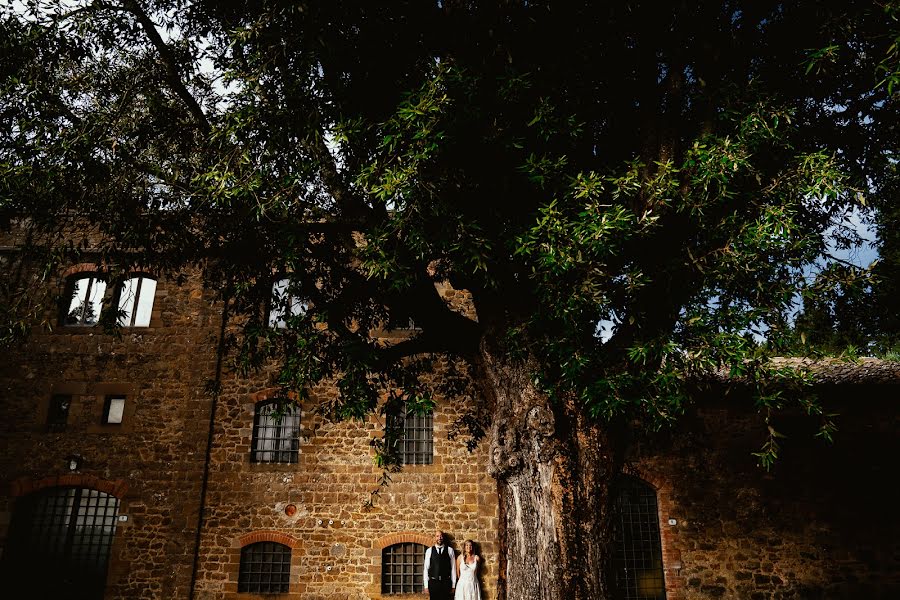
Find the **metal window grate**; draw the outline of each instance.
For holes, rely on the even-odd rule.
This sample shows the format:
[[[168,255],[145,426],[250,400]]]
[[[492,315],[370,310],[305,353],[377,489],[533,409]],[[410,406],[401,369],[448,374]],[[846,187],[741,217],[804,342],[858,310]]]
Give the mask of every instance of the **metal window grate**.
[[[291,550],[288,546],[274,542],[259,542],[243,547],[241,552],[238,587],[238,593],[259,593],[263,594],[284,593],[289,592]]]
[[[384,548],[382,552],[382,581],[381,590],[383,594],[420,593],[424,590],[423,580],[424,558],[426,549],[424,545],[410,542],[397,544]]]
[[[60,597],[92,599],[103,597],[110,548],[115,534],[119,502],[117,498],[100,491],[83,488],[53,488],[26,498],[21,510],[17,510],[11,529],[10,557],[20,574],[41,574],[31,579],[36,587],[34,597],[49,597],[56,594]]]
[[[627,477],[620,480],[614,487],[613,523],[614,549],[612,561],[614,589],[614,597],[618,600],[666,600],[657,504],[655,490],[644,482],[632,477]]]
[[[431,412],[421,415],[412,412],[408,412],[401,416],[404,436],[398,442],[400,446],[400,459],[403,465],[433,464],[433,450],[434,446],[433,435],[433,416]]]
[[[298,463],[299,453],[300,408],[284,401],[275,400],[270,402],[257,403],[255,410],[254,423],[251,450],[251,461],[261,463]]]
[[[67,394],[53,394],[48,407],[47,422],[47,430],[51,432],[57,432],[65,430],[67,424],[69,411],[71,404],[72,396]]]

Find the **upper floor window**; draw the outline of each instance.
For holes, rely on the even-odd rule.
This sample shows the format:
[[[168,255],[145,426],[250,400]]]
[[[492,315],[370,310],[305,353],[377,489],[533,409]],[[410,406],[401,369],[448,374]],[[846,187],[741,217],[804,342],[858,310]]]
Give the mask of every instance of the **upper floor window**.
[[[241,549],[238,585],[238,593],[272,594],[285,593],[289,592],[291,552],[291,547],[279,543],[266,541],[249,544]]]
[[[383,594],[421,593],[424,587],[423,578],[424,560],[426,549],[424,545],[412,542],[394,544],[382,549],[381,590]]]
[[[118,324],[125,327],[147,327],[150,323],[157,282],[152,278],[145,275],[134,275],[124,281],[119,291],[118,312]]]
[[[105,399],[102,422],[105,424],[122,424],[125,412],[126,398],[124,395],[118,394],[116,395],[108,395]]]
[[[57,432],[65,430],[68,420],[69,411],[72,400],[72,395],[68,394],[53,394],[48,405],[47,422],[47,430],[51,432]]]
[[[271,301],[269,309],[268,322],[270,328],[286,329],[288,318],[304,314],[308,307],[307,302],[297,294],[297,290],[293,289],[290,278],[281,278],[273,283]]]
[[[274,400],[256,404],[255,410],[251,451],[251,461],[263,463],[298,463],[299,452],[300,408],[288,402]]]
[[[4,558],[21,582],[27,582],[30,598],[68,598],[103,599],[109,554],[116,528],[119,501],[115,496],[90,488],[58,487],[37,492],[18,500],[10,527],[9,541]]]
[[[107,286],[106,281],[95,273],[82,273],[70,278],[67,287],[67,301],[63,321],[66,326],[92,326],[98,322],[103,306],[103,301]]]
[[[100,273],[81,273],[70,277],[67,283],[67,292],[62,323],[68,326],[92,326],[98,323],[103,310],[107,289],[107,282]],[[117,322],[121,327],[148,327],[150,323],[157,282],[151,277],[144,275],[132,275],[116,287],[118,293],[113,296],[117,299]]]
[[[649,484],[637,478],[626,476],[618,480],[612,490],[613,503],[612,518],[613,537],[611,566],[612,570],[610,579],[613,586],[613,597],[617,600],[662,600],[666,599],[656,492]]]
[[[398,441],[401,464],[411,465],[422,464],[433,464],[433,413],[418,414],[411,411],[407,411],[399,418],[402,419],[403,437]]]

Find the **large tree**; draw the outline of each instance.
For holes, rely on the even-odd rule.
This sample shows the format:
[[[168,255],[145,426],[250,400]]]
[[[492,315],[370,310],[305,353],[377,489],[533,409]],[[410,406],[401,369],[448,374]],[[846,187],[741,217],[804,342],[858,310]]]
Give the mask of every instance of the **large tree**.
[[[427,408],[433,398],[477,387],[476,409],[463,420],[473,438],[490,445],[488,471],[497,479],[501,517],[501,596],[513,599],[603,599],[608,485],[620,466],[616,433],[627,427],[655,427],[677,418],[689,400],[688,387],[696,375],[721,369],[755,387],[762,420],[791,400],[818,411],[808,398],[772,392],[772,382],[803,376],[765,360],[792,342],[798,299],[837,290],[868,276],[867,265],[849,266],[833,253],[858,241],[851,217],[871,199],[888,208],[889,171],[896,168],[896,2],[819,1],[621,2],[316,2],[169,0],[89,0],[81,2],[27,2],[6,10],[0,23],[0,167],[4,221],[73,255],[89,245],[106,265],[143,266],[174,274],[199,264],[242,332],[233,341],[245,369],[278,360],[278,383],[300,394],[321,380],[334,380],[341,394],[322,409],[338,419]],[[267,327],[265,308],[271,301],[273,273],[290,278],[287,292],[307,309],[287,312],[286,328]],[[411,319],[416,327],[403,340],[387,344],[377,332]],[[394,461],[389,430],[378,452],[386,468]],[[764,465],[774,457],[776,431],[759,456]],[[443,356],[442,378],[419,377]],[[439,293],[449,288],[466,291],[462,304]],[[71,236],[73,222],[91,244]],[[7,309],[13,321],[30,307]],[[70,233],[54,239],[65,219]]]

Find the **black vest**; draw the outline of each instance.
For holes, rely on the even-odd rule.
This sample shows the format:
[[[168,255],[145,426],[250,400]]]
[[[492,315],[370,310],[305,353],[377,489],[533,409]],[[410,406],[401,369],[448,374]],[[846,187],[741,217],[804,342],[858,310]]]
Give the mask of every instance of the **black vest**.
[[[428,574],[430,578],[439,577],[449,579],[451,572],[451,562],[449,554],[449,547],[445,545],[443,553],[439,554],[436,545],[431,548],[430,560],[428,568]]]

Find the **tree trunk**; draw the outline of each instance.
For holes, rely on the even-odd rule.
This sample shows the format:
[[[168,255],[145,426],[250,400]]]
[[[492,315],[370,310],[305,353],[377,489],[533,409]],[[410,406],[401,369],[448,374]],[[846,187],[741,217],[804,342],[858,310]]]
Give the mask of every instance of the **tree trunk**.
[[[601,600],[607,596],[604,576],[608,486],[615,461],[606,434],[570,401],[552,401],[534,385],[534,370],[524,363],[512,361],[485,341],[481,348],[483,383],[493,403],[490,439],[489,472],[497,480],[500,506],[500,555],[498,596],[499,600]]]

